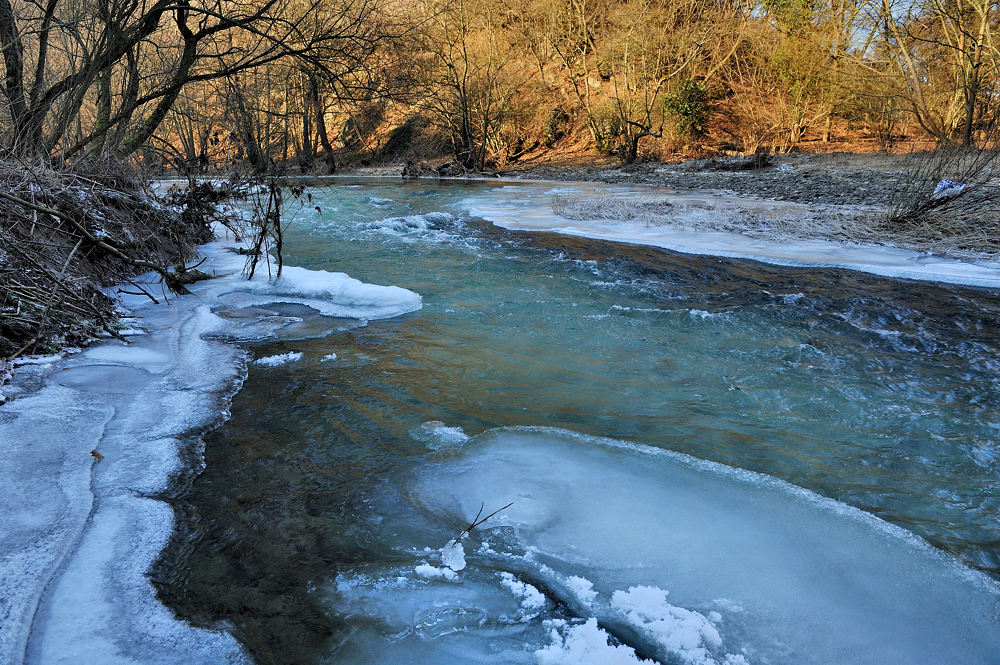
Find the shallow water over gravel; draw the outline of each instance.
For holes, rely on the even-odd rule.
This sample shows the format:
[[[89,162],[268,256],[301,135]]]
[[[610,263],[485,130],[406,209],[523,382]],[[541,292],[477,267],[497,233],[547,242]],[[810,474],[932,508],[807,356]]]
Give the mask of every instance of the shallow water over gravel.
[[[154,577],[162,596],[177,612],[200,623],[226,622],[262,663],[314,662],[317,658],[348,658],[370,621],[332,610],[319,590],[344,571],[412,564],[413,554],[401,550],[391,529],[391,477],[428,456],[428,441],[419,428],[433,420],[472,436],[496,427],[545,426],[656,447],[773,476],[902,526],[974,567],[1000,577],[1000,297],[987,291],[892,280],[841,271],[784,268],[543,234],[511,233],[465,216],[461,200],[492,185],[349,181],[317,190],[287,230],[285,260],[292,265],[345,272],[361,281],[402,286],[422,294],[422,311],[355,328],[295,309],[260,313],[296,322],[283,337],[250,346],[256,358],[302,352],[301,360],[276,366],[253,365],[227,424],[207,437],[206,469],[175,508],[183,520]]]

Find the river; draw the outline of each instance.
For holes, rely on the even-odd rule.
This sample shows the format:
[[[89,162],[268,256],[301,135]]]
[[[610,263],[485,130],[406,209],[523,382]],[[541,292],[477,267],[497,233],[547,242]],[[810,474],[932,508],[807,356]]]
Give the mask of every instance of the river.
[[[258,359],[232,405],[232,419],[206,437],[205,470],[173,505],[182,519],[153,576],[163,601],[198,625],[229,627],[261,663],[354,662],[563,662],[588,634],[614,635],[606,649],[634,648],[640,657],[689,663],[895,662],[918,643],[931,662],[996,662],[1000,649],[992,577],[1000,576],[1000,295],[987,289],[898,280],[844,270],[784,267],[548,233],[503,230],[469,212],[491,197],[517,200],[517,189],[487,184],[344,180],[338,185],[308,190],[311,201],[289,204],[284,259],[288,265],[344,272],[365,282],[402,286],[423,296],[420,311],[359,326],[294,304],[216,310],[226,319],[288,318],[278,337],[237,339]],[[919,598],[938,592],[943,625],[910,642],[895,624],[877,625],[883,601],[845,591],[842,606],[800,601],[803,593],[898,585],[895,574],[931,580],[886,596],[907,607],[906,622],[924,621]],[[448,546],[483,506],[485,514],[514,502],[462,541],[469,564],[448,568]],[[808,555],[821,573],[789,563]],[[675,558],[671,547],[704,554]],[[601,626],[585,635],[591,615]]]

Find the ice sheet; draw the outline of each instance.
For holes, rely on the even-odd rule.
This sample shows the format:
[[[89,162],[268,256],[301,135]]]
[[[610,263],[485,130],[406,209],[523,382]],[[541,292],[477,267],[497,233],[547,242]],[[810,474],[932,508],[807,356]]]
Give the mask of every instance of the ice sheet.
[[[493,547],[481,547],[468,560],[469,571],[481,566],[516,566],[528,571],[581,618],[593,618],[644,655],[702,665],[738,662],[849,665],[853,663],[963,664],[1000,662],[1000,593],[994,581],[966,568],[905,531],[865,513],[767,477],[666,452],[552,430],[506,429],[475,436],[457,456],[430,461],[409,480],[409,498],[421,511],[453,526],[469,523],[481,508],[515,504],[492,520],[512,528],[527,553],[520,557]],[[590,581],[596,595],[579,598]],[[490,543],[492,534],[486,527],[479,537]]]
[[[388,318],[420,309],[421,304],[420,295],[396,286],[381,286],[363,283],[343,273],[333,273],[321,270],[309,270],[292,266],[285,266],[280,278],[270,279],[265,271],[258,271],[252,280],[238,282],[232,290],[266,296],[255,304],[270,302],[294,302],[308,305],[328,316],[364,319],[370,320]]]
[[[293,324],[303,319],[255,310],[227,317],[215,314],[240,297],[278,309],[290,301],[333,317],[353,317],[354,325],[420,308],[420,296],[404,289],[363,284],[342,274],[286,267],[286,278],[270,281],[261,276],[249,283],[239,275],[244,261],[220,241],[202,247],[209,260],[202,267],[220,276],[191,286],[192,295],[169,299],[169,304],[153,304],[143,296],[125,296],[124,303],[149,334],[133,335],[129,345],[114,340],[61,360],[34,365],[48,377],[42,390],[0,406],[0,439],[6,449],[0,459],[0,625],[0,663],[86,663],[90,665],[137,663],[247,663],[247,656],[230,633],[194,628],[176,619],[157,599],[146,574],[172,532],[173,512],[158,496],[170,490],[170,476],[190,474],[201,453],[200,433],[226,418],[229,401],[244,379],[245,353],[216,339],[242,339],[249,324],[261,337],[292,329],[309,337],[345,327],[344,319],[315,316],[302,331]],[[293,350],[284,360],[302,357]],[[92,450],[104,457],[97,463]]]
[[[803,204],[747,199],[698,190],[669,190],[651,187],[584,184],[519,183],[488,194],[467,198],[465,203],[473,214],[504,228],[515,230],[540,231],[659,247],[684,253],[750,259],[778,265],[842,268],[890,277],[1000,288],[1000,263],[959,261],[892,247],[814,240],[765,241],[734,233],[707,231],[692,231],[670,226],[646,226],[642,221],[572,220],[554,214],[551,202],[554,195],[571,197],[626,196],[642,199],[663,199],[685,207],[685,214],[692,216],[713,215],[719,211],[739,209],[758,214],[806,215],[811,207]]]

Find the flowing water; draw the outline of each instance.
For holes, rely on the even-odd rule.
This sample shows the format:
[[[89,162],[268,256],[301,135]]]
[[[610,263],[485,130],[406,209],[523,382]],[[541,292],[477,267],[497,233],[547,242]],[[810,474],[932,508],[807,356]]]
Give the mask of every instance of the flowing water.
[[[604,574],[598,544],[527,536],[525,507],[554,486],[565,487],[545,501],[546,523],[568,524],[571,498],[582,491],[595,520],[635,522],[636,528],[592,538],[629,538],[658,529],[641,501],[660,501],[653,513],[670,518],[673,502],[724,496],[729,506],[758,500],[780,512],[792,505],[758,480],[728,480],[718,466],[689,472],[709,475],[681,498],[658,495],[661,485],[685,485],[687,458],[649,456],[656,450],[671,451],[769,476],[857,508],[919,536],[972,568],[1000,577],[1000,295],[984,290],[893,280],[842,271],[783,268],[540,233],[506,232],[468,214],[470,198],[517,197],[494,185],[347,181],[314,190],[286,232],[285,263],[346,273],[365,282],[403,286],[424,297],[421,311],[359,327],[331,321],[297,305],[220,312],[224,317],[284,316],[294,323],[276,338],[244,341],[255,358],[302,353],[287,365],[250,364],[248,379],[232,405],[232,419],[206,438],[206,469],[175,507],[182,521],[154,576],[162,598],[181,615],[201,624],[229,626],[261,663],[352,662],[532,662],[532,654],[550,644],[561,622],[598,616],[602,627],[646,657],[692,663],[837,662],[840,657],[810,652],[788,635],[768,645],[707,589],[705,568],[666,580]],[[660,588],[721,630],[724,649],[703,634],[705,644],[671,650],[620,618],[625,596],[599,608],[572,594],[572,579],[587,578],[607,598],[614,590]],[[470,555],[462,584],[444,579],[443,546],[466,526],[483,502],[488,513],[511,501],[515,504],[468,537],[481,556]],[[503,467],[502,450],[548,450],[538,461],[456,485],[448,474]],[[868,526],[850,537],[868,552],[889,535]],[[664,570],[662,538],[635,565]],[[506,478],[545,477],[560,472],[541,485],[505,488]],[[778,533],[797,534],[778,525],[760,538],[773,541]],[[982,649],[999,658],[996,637]],[[855,529],[836,522],[819,530]]]

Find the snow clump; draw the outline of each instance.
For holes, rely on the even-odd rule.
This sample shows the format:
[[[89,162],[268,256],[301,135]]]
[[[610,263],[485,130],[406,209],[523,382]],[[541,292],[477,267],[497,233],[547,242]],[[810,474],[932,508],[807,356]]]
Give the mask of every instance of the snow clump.
[[[677,656],[690,665],[717,665],[716,661],[709,652],[709,648],[717,649],[722,646],[722,640],[717,629],[705,616],[697,612],[669,604],[666,600],[668,592],[659,588],[639,585],[628,588],[628,593],[617,589],[612,596],[611,605],[624,613],[628,622],[647,633],[666,651]]]
[[[569,626],[564,620],[551,620],[545,622],[545,626],[550,629],[550,638],[552,642],[548,647],[535,651],[534,655],[537,665],[656,665],[655,661],[646,659],[640,660],[636,655],[634,649],[626,645],[610,645],[607,632],[598,627],[596,618],[590,618],[584,624]]]
[[[300,360],[304,354],[300,352],[289,352],[289,353],[264,357],[256,360],[255,365],[273,367]]]
[[[414,571],[419,577],[430,580],[437,579],[445,579],[449,581],[457,581],[458,577],[455,571],[448,568],[438,568],[425,562],[415,567]]]
[[[440,551],[442,564],[453,571],[458,572],[466,568],[466,564],[464,547],[461,543],[451,539]]]
[[[593,602],[598,594],[593,588],[593,583],[587,579],[577,576],[569,576],[565,581],[565,585],[570,592],[581,602],[588,605]]]
[[[501,585],[517,597],[521,599],[521,608],[528,611],[537,611],[543,609],[546,603],[546,598],[537,588],[530,584],[521,581],[512,574],[508,572],[501,572]]]

